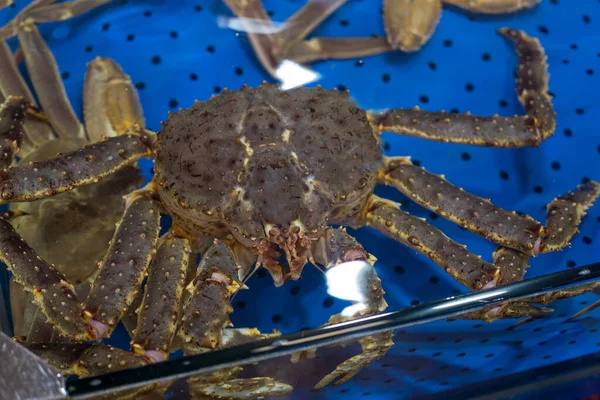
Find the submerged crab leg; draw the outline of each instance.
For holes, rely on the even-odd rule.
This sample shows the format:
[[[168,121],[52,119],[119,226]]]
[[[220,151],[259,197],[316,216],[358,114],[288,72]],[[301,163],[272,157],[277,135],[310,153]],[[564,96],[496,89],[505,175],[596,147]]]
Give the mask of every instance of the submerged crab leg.
[[[101,333],[101,337],[108,337],[112,332],[130,305],[140,289],[151,259],[155,253],[160,227],[160,216],[159,203],[154,197],[154,191],[142,189],[129,195],[123,218],[118,224],[110,245],[100,267],[100,272],[93,284],[89,294],[84,303],[86,315]]]
[[[223,328],[229,324],[229,314],[234,310],[229,303],[229,296],[241,286],[241,282],[238,272],[239,268],[236,262],[233,252],[225,242],[216,240],[214,244],[205,252],[198,268],[198,273],[194,280],[188,285],[187,289],[191,294],[184,307],[183,315],[181,319],[180,336],[184,343],[206,350],[216,349],[222,346],[223,336]]]
[[[72,108],[65,91],[55,59],[32,19],[27,19],[19,26],[18,35],[19,41],[22,47],[28,71],[42,107],[50,122],[59,137],[70,137],[74,136],[85,138],[85,131]]]
[[[392,46],[405,52],[411,52],[419,50],[430,38],[434,32],[441,18],[442,6],[441,0],[384,0],[383,11],[384,19],[384,23],[388,41]]]
[[[534,7],[542,1],[540,0],[442,0],[446,3],[454,5],[472,12],[488,14],[497,14],[512,13],[521,10]]]
[[[92,143],[100,141],[104,138],[118,136],[126,133],[136,125],[142,129],[145,125],[143,113],[138,94],[129,76],[125,74],[119,65],[110,58],[97,57],[88,64],[85,78],[83,99],[84,107],[84,119],[88,137]]]
[[[264,8],[261,0],[222,0],[241,21],[244,27],[254,51],[261,64],[271,76],[276,77],[275,70],[277,69],[278,63],[273,54],[273,38],[270,34],[256,33],[257,27],[259,27],[261,31],[274,32],[275,29],[270,18]]]
[[[519,216],[514,212],[510,212],[493,205],[490,201],[470,194],[446,181],[443,176],[433,174],[420,167],[413,165],[409,158],[401,157],[385,158],[385,164],[379,174],[379,182],[393,186],[417,203],[471,231],[482,236],[491,241],[500,245],[516,249],[530,255],[536,255],[539,251],[542,231],[542,227],[540,223],[527,216]]]
[[[536,146],[553,134],[555,126],[555,116],[547,92],[548,76],[543,49],[538,41],[529,37],[522,32],[510,29],[500,29],[499,33],[510,38],[515,42],[519,60],[517,86],[517,93],[527,112],[527,116],[502,117],[498,116],[474,116],[470,114],[458,114],[424,111],[417,108],[409,109],[391,109],[382,113],[370,112],[369,117],[374,129],[379,132],[386,131],[438,141],[496,147],[515,147]]]
[[[256,377],[244,379],[231,379],[224,382],[199,382],[190,384],[190,392],[193,398],[198,399],[228,399],[232,400],[237,399],[261,399],[284,395],[289,393],[294,389],[291,385],[281,382],[269,377]]]
[[[144,157],[151,156],[151,149],[155,139],[155,135],[145,130],[136,134],[129,134],[108,139],[102,142],[86,146],[79,150],[61,155],[55,158],[40,162],[32,162],[26,166],[11,167],[0,172],[0,203],[31,201],[68,191],[80,186],[93,183]]]
[[[465,247],[451,240],[440,231],[423,220],[400,210],[399,204],[378,197],[374,195],[369,198],[368,203],[361,213],[361,222],[376,229],[388,236],[422,253],[434,261],[455,279],[472,290],[479,290],[495,283],[499,277],[500,271],[498,267],[482,260],[481,257],[467,251]]]
[[[378,37],[358,38],[329,38],[320,37],[296,43],[285,51],[285,58],[301,64],[308,63],[319,60],[336,59],[344,59],[369,56],[392,51],[393,49],[389,44],[385,38]]]
[[[43,359],[66,375],[77,375],[81,377],[95,376],[119,370],[146,365],[150,362],[146,357],[132,353],[116,348],[102,344],[66,344],[62,343],[50,344],[44,344],[37,343],[33,344],[23,344],[32,352]]]
[[[188,240],[169,235],[162,239],[152,263],[144,292],[143,300],[139,310],[139,315],[137,325],[132,341],[132,351],[142,354],[154,361],[162,361],[167,359],[174,335],[179,314],[180,302],[183,292],[191,248]]]
[[[5,41],[1,40],[0,43],[0,92],[6,99],[10,96],[20,96],[32,106],[36,107],[37,104],[29,88],[23,79],[14,60],[11,52]],[[26,113],[24,126],[25,140],[24,153],[27,154],[36,147],[56,137],[50,126],[45,122]]]
[[[13,274],[13,278],[23,286],[25,290],[32,292],[34,301],[58,330],[63,334],[81,341],[95,339],[98,335],[84,318],[82,306],[72,286],[56,268],[42,260],[36,253],[16,232],[8,221],[0,218],[0,258]]]
[[[333,315],[326,325],[350,320],[360,317],[377,314],[387,308],[387,304],[383,297],[384,293],[380,280],[372,266],[376,260],[343,228],[328,228],[320,239],[314,243],[311,251],[315,262],[324,266],[329,270],[336,267],[337,271],[328,272],[328,282],[329,290],[336,291],[337,274],[356,274],[355,279],[349,280],[348,282],[356,282],[357,288],[351,291],[345,290],[346,294],[352,292],[356,297],[347,300],[353,301],[354,305],[344,310],[341,314]],[[335,381],[334,385],[339,385],[351,379],[363,368],[369,364],[383,357],[393,345],[393,333],[391,331],[365,337],[358,340],[362,347],[362,352],[339,365],[334,371],[323,378],[315,385],[314,389],[321,389]],[[358,271],[351,272],[349,262],[358,260],[367,261],[368,269],[362,268]],[[347,285],[346,281],[342,284]]]
[[[25,101],[22,97],[15,97],[9,96],[0,106],[0,169],[5,169],[11,165],[23,142],[23,127],[25,111],[27,105]]]

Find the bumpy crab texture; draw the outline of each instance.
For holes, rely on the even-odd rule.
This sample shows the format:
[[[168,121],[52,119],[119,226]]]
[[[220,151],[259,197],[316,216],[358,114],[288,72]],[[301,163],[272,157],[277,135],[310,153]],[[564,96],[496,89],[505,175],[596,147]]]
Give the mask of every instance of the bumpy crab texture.
[[[230,231],[244,246],[256,247],[265,242],[277,243],[281,249],[294,255],[304,246],[321,236],[323,228],[329,223],[343,223],[360,212],[376,183],[377,171],[382,164],[382,154],[365,112],[352,101],[347,93],[319,89],[300,88],[290,92],[282,91],[275,85],[263,85],[255,88],[245,87],[235,92],[226,92],[205,102],[198,102],[192,107],[170,116],[159,136],[155,169],[160,199],[174,218],[174,222],[190,234],[211,237],[222,237]],[[296,234],[301,231],[305,241]]]

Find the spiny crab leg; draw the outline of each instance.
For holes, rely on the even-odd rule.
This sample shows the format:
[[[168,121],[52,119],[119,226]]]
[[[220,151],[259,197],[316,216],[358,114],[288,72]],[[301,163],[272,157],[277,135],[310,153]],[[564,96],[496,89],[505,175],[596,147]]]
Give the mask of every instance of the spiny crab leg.
[[[11,224],[6,219],[0,219],[0,258],[13,274],[13,279],[23,286],[25,290],[32,292],[34,301],[58,330],[65,335],[81,341],[92,340],[99,336],[98,334],[83,316],[83,308],[75,292],[73,287],[55,267],[42,260],[36,253],[15,231]]]
[[[16,63],[8,46],[5,41],[0,40],[0,92],[6,99],[10,96],[19,96],[24,98],[31,106],[36,107],[37,103],[19,71]],[[25,117],[24,134],[25,134],[23,151],[21,155],[30,153],[38,146],[56,137],[51,127],[45,122],[26,113]]]
[[[31,201],[61,193],[83,185],[97,182],[102,178],[109,175],[126,166],[132,164],[141,158],[151,156],[155,135],[145,130],[143,131],[107,139],[102,142],[86,146],[79,150],[61,155],[50,160],[39,162],[31,162],[28,166],[8,168],[0,172],[0,203]]]
[[[488,199],[479,198],[448,182],[441,176],[430,173],[423,168],[413,165],[408,158],[402,157],[385,158],[384,166],[381,170],[379,176],[380,183],[393,186],[417,203],[471,231],[499,245],[516,249],[529,255],[535,255],[539,252],[542,232],[542,227],[540,223],[527,216],[519,216],[514,212],[510,212],[493,205]]]
[[[25,101],[22,97],[14,97],[10,96],[0,106],[0,169],[5,169],[11,165],[23,142],[23,126],[25,111],[27,105]]]
[[[497,31],[501,35],[512,41],[516,48],[519,61],[518,62],[516,85],[516,90],[518,98],[525,109],[528,115],[534,118],[542,140],[546,139],[553,135],[556,127],[556,113],[554,112],[550,97],[548,93],[548,84],[549,78],[547,62],[547,58],[541,45],[538,39],[530,37],[523,32],[514,29],[506,28],[502,28]]]
[[[204,254],[198,267],[198,273],[194,280],[188,285],[187,290],[191,295],[185,303],[179,333],[184,343],[201,349],[210,350],[222,347],[222,332],[224,327],[230,324],[229,316],[233,309],[229,303],[229,296],[238,290],[242,283],[238,273],[239,269],[230,246],[219,240],[215,240]]]
[[[546,221],[547,226],[542,243],[541,250],[542,253],[557,251],[569,245],[569,241],[578,231],[578,227],[586,212],[600,196],[600,184],[594,181],[590,181],[585,184],[578,186],[577,189],[566,194],[559,196],[548,204],[547,208]]]
[[[542,1],[540,0],[443,0],[444,2],[464,9],[472,12],[488,14],[497,14],[512,13],[521,10],[534,7]]]
[[[97,57],[88,64],[84,84],[84,120],[88,136],[91,142],[97,142],[102,140],[106,137],[112,137],[124,134],[135,126],[144,127],[145,123],[138,93],[130,78],[113,59],[101,57]]]
[[[384,0],[383,5],[384,24],[387,36],[387,40],[392,46],[405,52],[411,52],[419,50],[429,39],[434,32],[441,18],[442,6],[441,0]]]
[[[554,119],[555,115],[546,92],[548,77],[544,53],[539,41],[532,39],[522,32],[505,28],[498,30],[500,34],[514,40],[519,58],[519,62],[518,71],[517,88],[519,98],[523,103],[527,112],[527,116],[502,117],[498,116],[474,116],[470,114],[456,114],[424,111],[417,108],[409,109],[391,109],[382,113],[370,112],[369,117],[372,125],[377,132],[387,131],[400,134],[444,142],[496,147],[514,147],[537,146],[544,140],[553,135],[555,126]]]
[[[59,137],[69,137],[76,136],[85,139],[85,131],[72,108],[65,91],[55,59],[32,19],[27,19],[19,25],[18,34],[19,41],[22,47],[28,71],[42,107],[50,122]]]
[[[143,299],[138,312],[139,316],[131,346],[133,351],[144,355],[154,361],[162,361],[167,359],[170,352],[171,344],[175,334],[179,312],[191,250],[189,240],[181,238],[169,234],[161,239],[157,252],[151,264],[148,279],[145,286]]]
[[[364,225],[371,226],[386,235],[426,255],[440,266],[456,280],[473,290],[479,290],[490,285],[494,285],[500,275],[500,271],[498,267],[482,260],[481,257],[467,251],[465,247],[451,240],[436,228],[430,225],[422,219],[413,216],[401,210],[399,204],[372,195],[361,214],[361,221]]]
[[[141,189],[128,196],[124,214],[122,219],[118,224],[110,245],[100,267],[100,272],[93,284],[90,292],[84,303],[86,317],[97,329],[101,337],[108,337],[112,332],[130,305],[140,289],[151,259],[155,255],[160,227],[160,212],[159,203],[152,190]]]

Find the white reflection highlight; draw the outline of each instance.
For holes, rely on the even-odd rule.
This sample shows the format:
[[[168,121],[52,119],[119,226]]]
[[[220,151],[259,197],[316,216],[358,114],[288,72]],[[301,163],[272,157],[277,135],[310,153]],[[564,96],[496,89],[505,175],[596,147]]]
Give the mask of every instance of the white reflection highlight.
[[[482,292],[484,293],[478,293],[474,295],[467,299],[454,299],[453,301],[435,306],[434,305],[433,309],[444,309],[450,307],[452,308],[467,303],[471,303],[479,301],[487,300],[489,298],[495,298],[508,292],[506,290],[498,291],[495,290],[493,294]]]
[[[327,270],[326,275],[328,289],[327,293],[332,296],[342,299],[351,301],[360,302],[364,300],[364,284],[362,281],[366,269],[373,268],[368,262],[361,260],[356,260],[339,264]]]
[[[278,33],[285,29],[285,23],[280,23],[262,20],[261,19],[243,18],[227,17],[220,14],[217,18],[217,25],[221,28],[228,28],[239,32],[243,32],[261,34],[273,34]]]
[[[365,303],[357,303],[343,309],[341,313],[341,315],[347,317],[351,317],[356,315],[360,312],[366,309],[367,307]]]
[[[321,78],[321,75],[314,71],[290,60],[284,60],[279,65],[275,71],[275,76],[281,83],[281,90],[289,90],[315,81]]]

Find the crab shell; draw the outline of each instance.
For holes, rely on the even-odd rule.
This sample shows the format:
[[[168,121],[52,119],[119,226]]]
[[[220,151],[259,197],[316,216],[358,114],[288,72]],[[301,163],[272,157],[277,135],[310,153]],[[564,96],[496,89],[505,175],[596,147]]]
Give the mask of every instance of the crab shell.
[[[230,233],[244,246],[255,247],[266,241],[280,245],[289,236],[299,236],[316,241],[328,224],[344,224],[360,212],[375,187],[377,172],[383,161],[381,149],[365,112],[346,93],[315,88],[299,88],[284,92],[276,85],[264,84],[255,88],[245,87],[236,91],[227,91],[205,102],[197,102],[191,107],[170,115],[159,134],[155,170],[160,198],[178,226],[193,236],[223,237]]]

